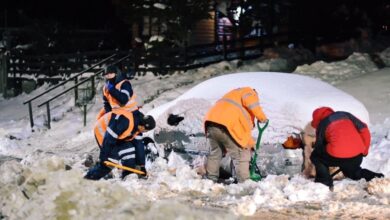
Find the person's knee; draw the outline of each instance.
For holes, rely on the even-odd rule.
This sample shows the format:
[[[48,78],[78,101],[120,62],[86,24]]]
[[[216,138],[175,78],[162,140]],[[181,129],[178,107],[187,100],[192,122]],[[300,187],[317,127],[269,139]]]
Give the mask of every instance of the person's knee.
[[[240,152],[240,162],[249,162],[251,159],[251,153],[250,149],[242,149]]]
[[[121,161],[122,165],[127,166],[125,167],[135,168],[136,165],[135,160],[134,158],[130,158],[132,159],[123,160]]]

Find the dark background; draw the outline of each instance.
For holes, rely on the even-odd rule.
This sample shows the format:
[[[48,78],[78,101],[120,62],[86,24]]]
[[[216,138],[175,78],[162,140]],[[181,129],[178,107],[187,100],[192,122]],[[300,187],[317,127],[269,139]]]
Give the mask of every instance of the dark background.
[[[44,23],[57,22],[65,26],[70,26],[78,28],[83,28],[90,29],[101,28],[115,19],[114,8],[111,1],[105,0],[39,0],[32,1],[20,0],[3,0],[5,7],[2,11],[1,25],[4,26],[5,22],[5,10],[7,14],[7,20],[6,22],[9,27],[18,27],[28,25],[30,25],[35,22]]]
[[[132,36],[130,22],[118,11],[118,1],[112,0],[37,0],[33,1],[13,0],[3,0],[0,15],[0,30],[20,28],[29,33],[21,34],[12,40],[21,44],[31,41],[44,42],[49,38],[55,38],[57,43],[61,42],[68,47],[57,46],[57,49],[65,51],[73,46],[81,47],[74,42],[70,42],[71,38],[75,39],[79,36],[93,35],[94,39],[102,39],[102,43],[91,41],[89,47],[87,41],[81,45],[85,45],[87,51],[99,44],[99,49],[120,48],[126,49],[131,47],[130,40]],[[287,9],[277,8],[274,13],[269,12],[271,7],[265,8],[262,16],[268,18],[272,16],[276,22],[282,19],[287,20],[288,31],[299,35],[304,39],[315,39],[321,42],[338,42],[354,38],[359,38],[362,34],[361,30],[365,28],[372,38],[381,33],[388,34],[390,22],[390,0],[377,0],[373,1],[363,0],[358,1],[354,0],[281,0],[274,1],[270,0],[261,1],[257,0],[249,0],[246,2],[260,2],[266,5],[274,4],[285,5]],[[232,0],[234,4],[239,5],[244,1]],[[125,0],[120,4],[126,4]]]

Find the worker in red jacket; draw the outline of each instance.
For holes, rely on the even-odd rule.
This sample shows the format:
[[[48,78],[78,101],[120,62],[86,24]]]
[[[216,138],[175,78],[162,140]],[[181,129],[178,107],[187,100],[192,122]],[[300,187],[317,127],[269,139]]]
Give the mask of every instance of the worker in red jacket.
[[[367,182],[376,177],[383,177],[383,174],[373,172],[367,169],[362,169],[360,166],[362,162],[363,156],[367,156],[369,150],[371,137],[367,125],[351,114],[351,113],[339,111],[335,112],[329,107],[319,107],[313,113],[313,118],[311,123],[312,127],[316,129],[316,140],[313,151],[310,158],[316,169],[316,173],[315,182],[319,182],[329,186],[332,191],[333,187],[333,180],[329,172],[329,166],[338,166],[345,176],[354,180],[358,180],[362,178],[366,179]]]

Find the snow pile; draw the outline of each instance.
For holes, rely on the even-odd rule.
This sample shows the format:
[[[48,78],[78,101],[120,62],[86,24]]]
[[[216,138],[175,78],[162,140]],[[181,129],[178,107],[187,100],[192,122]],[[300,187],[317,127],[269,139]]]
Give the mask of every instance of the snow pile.
[[[292,74],[257,72],[245,73],[232,74],[216,77],[199,84],[174,100],[153,110],[149,113],[157,119],[157,126],[154,132],[154,138],[161,148],[167,149],[172,148],[186,149],[184,150],[209,153],[209,147],[204,134],[203,120],[205,115],[210,107],[227,92],[241,86],[250,86],[258,91],[260,95],[260,103],[270,121],[269,125],[263,136],[259,155],[262,159],[257,162],[262,174],[286,174],[293,175],[300,172],[302,161],[302,150],[293,150],[287,151],[280,146],[291,133],[300,134],[304,128],[311,120],[313,109],[322,106],[330,106],[335,110],[351,112],[365,122],[369,124],[368,112],[359,101],[326,83],[308,77]],[[171,126],[167,124],[168,114],[176,114],[185,118],[178,126]],[[252,135],[257,138],[258,130],[253,129]],[[192,156],[188,160],[196,158]]]
[[[390,179],[388,178],[386,179],[375,179],[371,181],[367,184],[367,189],[368,193],[381,197],[386,198],[387,196],[387,203],[390,204],[389,198],[390,196]]]
[[[258,59],[250,61],[246,61],[246,65],[240,66],[237,72],[247,72],[252,71],[256,72],[260,71],[281,72],[292,72],[296,66],[305,63],[310,63],[314,60],[314,56],[311,51],[300,47],[296,48],[292,45],[288,48],[286,47],[266,48],[263,53],[262,57]]]
[[[204,219],[210,214],[206,211],[194,210],[188,206],[181,204],[179,200],[173,199],[164,202],[164,198],[168,198],[172,191],[187,191],[185,182],[191,183],[189,178],[181,177],[181,181],[172,181],[173,176],[169,174],[159,176],[151,185],[147,182],[143,183],[133,176],[122,182],[115,179],[106,181],[92,181],[84,180],[79,169],[66,170],[65,161],[57,157],[50,157],[41,161],[23,165],[14,161],[7,162],[0,168],[2,175],[0,182],[2,213],[12,219],[51,219],[55,218],[74,219],[100,219],[114,216],[119,219],[131,217],[135,219],[180,218]],[[216,219],[237,219],[233,214],[217,212],[212,213]],[[159,201],[151,202],[156,199],[163,199]],[[163,191],[164,185],[169,187]],[[193,189],[190,183],[186,185]],[[203,181],[210,185],[210,181]]]
[[[362,166],[385,174],[385,176],[390,176],[390,122],[390,118],[387,118],[383,124],[378,124],[370,127],[372,135],[371,142],[370,150],[368,156],[364,158]]]
[[[260,99],[260,103],[265,113],[270,120],[269,126],[264,134],[263,142],[268,143],[282,143],[288,135],[292,133],[300,133],[307,124],[311,121],[312,111],[318,107],[323,106],[330,106],[335,110],[349,111],[365,122],[369,123],[368,113],[363,105],[351,96],[335,88],[328,84],[308,77],[292,74],[261,72],[253,72],[251,73],[245,73],[231,74],[213,78],[203,82],[194,87],[173,101],[154,109],[147,113],[154,116],[158,121],[155,134],[170,127],[166,124],[167,114],[176,112],[181,113],[185,119],[181,127],[171,127],[172,130],[180,130],[188,134],[188,128],[192,134],[194,133],[203,133],[203,118],[209,107],[226,93],[231,90],[237,88],[247,86],[254,88],[258,91]],[[253,130],[253,136],[257,136],[257,131]],[[204,104],[205,100],[209,101],[210,104]]]
[[[249,61],[248,62],[249,65],[245,65],[239,68],[239,71],[246,72],[252,72],[267,71],[274,72],[272,71],[279,72],[286,72],[290,71],[291,67],[288,65],[290,65],[286,59],[280,58],[271,58],[273,59],[269,59]]]
[[[343,80],[349,79],[355,77],[368,73],[373,72],[379,70],[376,66],[371,60],[368,54],[354,53],[345,60],[337,62],[329,63],[322,61],[318,61],[310,65],[304,64],[306,65],[298,66],[294,72],[314,77],[315,78],[323,80],[332,84],[336,84]]]
[[[371,207],[364,212],[373,213],[371,206],[385,216],[389,214],[390,210],[385,208],[389,204],[388,195],[389,180],[375,180],[376,185],[369,185],[363,180],[358,182],[347,180],[335,182],[335,192],[331,193],[326,186],[314,182],[297,175],[289,180],[288,176],[284,175],[277,176],[269,175],[260,182],[247,181],[241,184],[226,185],[214,184],[211,180],[201,179],[188,165],[177,163],[175,172],[171,172],[169,163],[160,157],[150,168],[150,177],[146,180],[140,180],[134,175],[128,176],[124,182],[117,179],[94,181],[90,181],[82,179],[83,173],[79,168],[66,166],[71,161],[57,157],[49,157],[40,161],[18,163],[10,160],[0,167],[2,175],[0,186],[2,213],[12,219],[29,218],[33,219],[56,218],[88,219],[112,217],[118,218],[133,217],[137,219],[145,219],[172,216],[181,216],[186,219],[197,218],[235,219],[236,217],[225,210],[230,210],[239,215],[252,215],[256,212],[263,209],[274,210],[281,210],[294,206],[298,207],[303,206],[300,202],[322,204],[323,208],[331,213],[343,210],[347,213],[352,214],[351,207]],[[202,207],[220,207],[225,211],[211,209]],[[193,205],[198,209],[190,209]],[[369,195],[364,188],[368,188]],[[354,202],[350,201],[354,197]],[[340,203],[345,205],[340,207]]]

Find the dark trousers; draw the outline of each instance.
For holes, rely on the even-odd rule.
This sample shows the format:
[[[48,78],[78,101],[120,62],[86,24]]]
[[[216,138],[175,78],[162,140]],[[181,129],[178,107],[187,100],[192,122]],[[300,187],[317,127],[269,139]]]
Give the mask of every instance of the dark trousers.
[[[142,140],[142,134],[138,134],[138,136],[135,136],[137,137],[130,142],[135,146],[136,161],[136,165],[140,166],[144,166],[145,164],[145,146]],[[143,114],[138,110],[137,110],[133,112],[135,118],[137,118],[137,120],[141,120],[142,117],[143,119]]]
[[[331,175],[329,171],[329,167],[333,166],[334,167],[339,167],[345,176],[349,178],[354,180],[358,180],[362,178],[366,179],[366,181],[370,181],[372,179],[376,177],[381,177],[381,174],[376,173],[371,171],[367,169],[362,169],[360,166],[364,156],[360,155],[350,158],[337,158],[333,157],[326,153],[320,153],[315,150],[312,153],[310,158],[315,167],[316,171],[316,175],[315,182],[319,182],[331,187],[333,186],[333,180]]]
[[[103,164],[105,160],[106,162],[110,158],[121,162],[122,165],[132,168],[135,168],[135,149],[134,145],[130,142],[123,142],[113,147],[107,146],[109,147],[102,147],[100,152],[99,157],[100,162],[98,163],[88,171],[84,178],[94,180],[98,180],[103,177],[107,175],[112,169]],[[122,171],[122,178],[131,173],[128,171]]]
[[[137,138],[140,137],[142,138],[142,136],[136,136],[138,137],[130,142],[135,146],[135,151],[136,157],[135,162],[136,160],[136,165],[143,166],[145,165],[145,146],[142,140]]]

